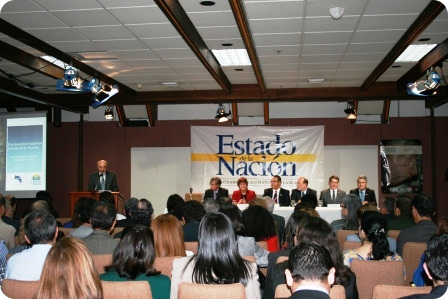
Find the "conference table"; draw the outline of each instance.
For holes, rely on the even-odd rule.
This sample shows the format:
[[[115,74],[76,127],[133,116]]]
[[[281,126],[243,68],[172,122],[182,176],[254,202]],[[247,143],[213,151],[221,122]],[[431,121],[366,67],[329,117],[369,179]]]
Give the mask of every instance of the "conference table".
[[[336,207],[316,207],[316,211],[319,213],[320,217],[330,223],[335,220],[341,219],[341,209],[338,204],[338,206]],[[277,215],[281,216],[285,218],[285,223],[287,222],[290,216],[294,210],[294,207],[283,207],[276,204],[274,207],[274,209],[273,213]],[[248,207],[248,204],[238,204],[238,206],[242,212],[244,210]]]

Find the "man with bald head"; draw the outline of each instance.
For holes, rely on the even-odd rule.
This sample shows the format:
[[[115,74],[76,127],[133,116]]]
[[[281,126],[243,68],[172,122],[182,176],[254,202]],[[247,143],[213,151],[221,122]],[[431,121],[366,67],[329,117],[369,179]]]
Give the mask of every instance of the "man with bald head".
[[[101,160],[97,162],[97,166],[98,172],[92,173],[89,178],[88,189],[90,191],[104,191],[102,190],[115,191],[113,192],[119,191],[116,174],[107,170],[108,164],[106,160]]]
[[[317,197],[317,191],[308,187],[308,179],[304,177],[299,177],[296,183],[297,189],[292,190],[291,193],[291,201],[295,201],[295,203],[298,203],[301,199],[303,195],[307,194],[311,194]]]

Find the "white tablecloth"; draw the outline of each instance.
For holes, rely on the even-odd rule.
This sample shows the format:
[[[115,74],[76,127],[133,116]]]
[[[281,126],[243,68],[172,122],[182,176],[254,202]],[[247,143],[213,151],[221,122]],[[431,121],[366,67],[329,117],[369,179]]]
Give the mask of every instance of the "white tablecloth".
[[[330,223],[335,220],[341,219],[341,208],[339,207],[317,207],[316,209],[320,216],[324,219],[329,223]],[[274,208],[274,214],[281,216],[285,218],[285,224],[294,210],[294,208],[292,207],[280,207],[279,205],[275,205]],[[238,206],[242,211],[246,209],[248,206],[248,204],[238,204]]]

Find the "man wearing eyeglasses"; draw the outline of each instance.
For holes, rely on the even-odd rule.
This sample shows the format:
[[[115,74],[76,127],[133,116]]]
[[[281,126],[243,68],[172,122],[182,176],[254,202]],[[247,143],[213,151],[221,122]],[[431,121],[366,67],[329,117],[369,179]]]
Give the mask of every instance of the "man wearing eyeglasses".
[[[281,177],[278,175],[274,175],[271,180],[270,182],[271,184],[271,188],[268,188],[264,190],[263,197],[267,196],[272,198],[275,204],[279,204],[281,206],[290,206],[290,197],[289,190],[288,190],[281,188]]]

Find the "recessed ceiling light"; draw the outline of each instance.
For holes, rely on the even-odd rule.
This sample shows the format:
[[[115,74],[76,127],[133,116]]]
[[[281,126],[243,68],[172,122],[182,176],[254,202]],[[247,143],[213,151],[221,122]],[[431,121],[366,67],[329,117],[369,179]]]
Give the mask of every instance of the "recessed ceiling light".
[[[223,43],[222,46],[229,47],[229,46],[233,46],[233,44],[231,43]]]
[[[429,39],[431,38],[422,38],[420,39],[417,40],[421,42],[427,41],[431,40]]]
[[[308,79],[309,83],[312,84],[319,84],[325,81],[323,80],[325,79],[319,78],[317,79]]]
[[[211,6],[215,5],[215,2],[213,1],[201,1],[200,4],[204,6]]]
[[[435,47],[438,45],[436,44],[420,44],[416,45],[409,45],[407,49],[397,58],[395,62],[417,62],[422,58]]]
[[[400,65],[392,65],[391,68],[399,68],[402,66]]]
[[[162,85],[169,87],[173,87],[178,86],[178,82],[176,82],[172,81],[174,82],[162,82]]]
[[[244,49],[226,49],[222,50],[212,50],[213,53],[220,64],[222,66],[244,66],[251,65],[251,63],[246,50]]]
[[[245,70],[241,68],[237,68],[237,69],[234,70],[236,71],[241,71]]]

